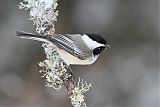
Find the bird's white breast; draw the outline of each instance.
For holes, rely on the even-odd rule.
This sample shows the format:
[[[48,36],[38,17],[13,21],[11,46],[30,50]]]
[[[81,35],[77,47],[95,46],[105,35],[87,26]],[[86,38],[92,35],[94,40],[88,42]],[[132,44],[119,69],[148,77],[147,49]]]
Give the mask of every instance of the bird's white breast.
[[[79,58],[74,56],[67,52],[61,49],[58,49],[58,52],[63,60],[69,65],[88,65],[92,64],[97,60],[98,56],[93,56],[88,58],[84,60],[79,59]]]

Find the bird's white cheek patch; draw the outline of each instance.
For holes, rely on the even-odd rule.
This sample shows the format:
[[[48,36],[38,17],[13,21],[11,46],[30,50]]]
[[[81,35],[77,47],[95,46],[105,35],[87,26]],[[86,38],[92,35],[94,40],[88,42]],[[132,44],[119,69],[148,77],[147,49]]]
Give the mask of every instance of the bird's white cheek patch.
[[[105,46],[104,45],[99,43],[95,41],[94,41],[86,35],[83,35],[82,38],[85,43],[90,49],[94,49],[101,46]]]

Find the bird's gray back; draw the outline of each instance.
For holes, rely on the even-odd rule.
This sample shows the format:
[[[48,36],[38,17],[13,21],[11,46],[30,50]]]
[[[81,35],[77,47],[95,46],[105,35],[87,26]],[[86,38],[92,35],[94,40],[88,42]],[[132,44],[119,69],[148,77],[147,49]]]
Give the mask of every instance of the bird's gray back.
[[[83,40],[82,37],[84,35],[80,34],[66,34],[66,36],[70,38],[73,42],[75,46],[87,56],[87,57],[91,55],[92,51],[90,48],[89,50],[89,48]]]

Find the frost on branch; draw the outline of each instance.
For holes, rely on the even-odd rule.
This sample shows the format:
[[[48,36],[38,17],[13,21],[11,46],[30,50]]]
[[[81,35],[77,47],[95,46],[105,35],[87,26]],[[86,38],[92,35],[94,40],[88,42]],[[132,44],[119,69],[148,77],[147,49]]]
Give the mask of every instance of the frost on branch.
[[[57,20],[58,13],[58,9],[57,11],[56,9],[58,5],[57,1],[59,0],[25,0],[22,2],[20,2],[19,7],[21,9],[29,10],[30,12],[30,17],[29,19],[33,21],[36,26],[36,31],[40,34],[49,33],[46,31],[50,31],[48,30],[52,29],[52,33],[55,33],[54,24]]]

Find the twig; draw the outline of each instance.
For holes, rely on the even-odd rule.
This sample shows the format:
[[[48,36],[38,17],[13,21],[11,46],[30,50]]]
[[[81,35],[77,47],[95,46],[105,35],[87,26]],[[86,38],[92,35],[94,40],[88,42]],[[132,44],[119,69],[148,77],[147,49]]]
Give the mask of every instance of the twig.
[[[70,96],[71,102],[74,107],[87,107],[84,95],[84,93],[88,91],[91,86],[91,84],[87,84],[87,83],[80,79],[79,80],[78,84],[75,83],[75,79],[72,71],[69,65],[68,65],[62,60],[53,44],[44,43],[43,45],[42,43],[43,48],[46,55],[46,60],[43,60],[45,61],[39,63],[39,66],[43,68],[44,69],[40,70],[40,73],[43,73],[43,78],[46,78],[46,86],[51,87],[57,90],[61,90],[59,89],[63,86],[65,86]],[[30,10],[30,16],[29,20],[32,20],[36,26],[36,31],[40,34],[45,36],[46,35],[55,35],[55,29],[54,24],[57,20],[58,12],[56,9],[58,5],[57,0],[23,0],[23,2],[20,2],[19,8],[21,9]]]

